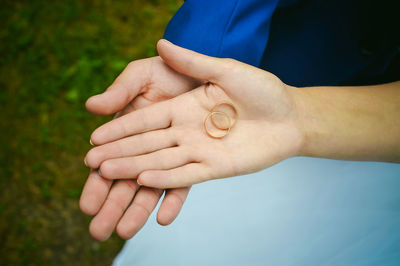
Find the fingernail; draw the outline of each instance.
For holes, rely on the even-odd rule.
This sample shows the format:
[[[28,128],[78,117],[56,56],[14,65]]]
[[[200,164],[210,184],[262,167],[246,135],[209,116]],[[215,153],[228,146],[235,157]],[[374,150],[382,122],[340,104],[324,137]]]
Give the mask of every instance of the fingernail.
[[[141,186],[143,185],[140,183],[138,179],[137,178],[137,183],[140,187]]]
[[[101,174],[100,167],[97,171],[100,176],[102,177],[102,172]]]
[[[94,146],[94,145],[91,139],[90,139],[89,143],[93,146]]]
[[[166,42],[172,44],[169,40],[165,39],[162,39]]]
[[[86,156],[84,159],[84,163],[86,167],[88,167],[86,159]]]

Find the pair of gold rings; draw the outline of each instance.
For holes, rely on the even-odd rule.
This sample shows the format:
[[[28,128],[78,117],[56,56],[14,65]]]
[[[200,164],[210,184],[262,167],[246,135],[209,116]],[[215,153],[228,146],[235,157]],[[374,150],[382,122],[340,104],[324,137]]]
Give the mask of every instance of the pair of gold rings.
[[[206,117],[204,121],[204,128],[207,135],[212,138],[216,139],[220,139],[226,136],[230,131],[236,122],[237,118],[237,113],[236,109],[231,103],[227,102],[223,102],[216,104],[210,111],[210,112]],[[217,129],[219,130],[216,131],[223,131],[223,133],[221,134],[215,134],[215,132],[210,131],[209,127],[207,125],[209,120],[210,120],[212,125]],[[231,110],[233,117],[232,119],[227,113],[220,109],[224,108],[223,107],[231,109]],[[221,120],[221,116],[224,117],[225,122]],[[216,117],[220,117],[219,118],[216,122],[215,119]]]

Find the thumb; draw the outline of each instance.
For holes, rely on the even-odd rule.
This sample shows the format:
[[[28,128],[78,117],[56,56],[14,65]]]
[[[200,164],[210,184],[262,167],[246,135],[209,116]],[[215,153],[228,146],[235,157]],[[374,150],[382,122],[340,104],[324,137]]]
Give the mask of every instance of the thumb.
[[[150,78],[149,73],[150,73],[149,68],[152,64],[152,60],[137,60],[128,64],[124,70],[108,88],[104,93],[93,96],[87,100],[86,105],[87,110],[92,113],[102,115],[109,115],[121,111],[137,96],[143,92],[143,90],[149,82]]]
[[[131,101],[133,97],[128,94],[128,90],[124,88],[117,84],[113,84],[103,93],[90,97],[86,102],[86,108],[89,112],[100,115],[107,115],[115,113],[121,110]]]
[[[231,59],[223,59],[204,55],[178,46],[164,39],[158,40],[157,47],[158,53],[165,63],[178,72],[183,74],[200,80],[213,82],[219,84],[224,83],[224,78],[229,71],[231,66]]]

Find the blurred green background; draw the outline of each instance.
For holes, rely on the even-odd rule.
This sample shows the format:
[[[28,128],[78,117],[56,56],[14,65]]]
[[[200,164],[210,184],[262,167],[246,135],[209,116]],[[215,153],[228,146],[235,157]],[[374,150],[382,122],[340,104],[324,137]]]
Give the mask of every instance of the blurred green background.
[[[83,159],[90,146],[88,141],[92,130],[110,118],[91,115],[84,109],[84,102],[90,96],[104,91],[130,61],[156,55],[155,43],[161,38],[166,25],[183,1],[175,0],[129,0],[125,1],[95,0],[80,1],[76,0],[53,1],[37,0],[1,0],[0,5],[1,28],[0,33],[0,144],[0,265],[109,265],[122,246],[124,242],[115,236],[103,244],[92,239],[88,232],[89,218],[80,212],[78,202],[80,194],[89,170],[83,165]]]

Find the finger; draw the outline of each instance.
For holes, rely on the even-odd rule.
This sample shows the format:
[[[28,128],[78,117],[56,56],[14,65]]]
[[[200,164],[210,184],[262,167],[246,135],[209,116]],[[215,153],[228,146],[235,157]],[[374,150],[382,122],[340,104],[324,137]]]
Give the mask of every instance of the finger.
[[[170,126],[172,117],[170,111],[170,101],[164,101],[162,102],[156,103],[138,110],[132,112],[109,122],[96,129],[91,136],[91,141],[96,145],[101,145],[124,137],[157,129],[166,128]]]
[[[112,184],[112,180],[107,180],[100,176],[96,170],[91,170],[91,171],[82,192],[80,199],[80,208],[85,214],[90,215],[95,215],[103,204],[108,194],[110,188]]]
[[[180,212],[183,205],[190,190],[190,187],[186,187],[182,188],[179,188],[167,190],[164,197],[157,214],[157,222],[161,225],[168,225],[172,223],[176,218]]]
[[[175,168],[183,165],[193,160],[192,157],[185,148],[177,146],[178,147],[173,147],[164,149],[150,153],[133,157],[129,157],[106,160],[100,166],[101,175],[105,178],[114,179],[129,179],[136,178],[142,172],[148,170],[163,170]]]
[[[99,168],[101,163],[106,160],[123,157],[134,156],[147,153],[174,146],[177,144],[176,139],[173,133],[170,129],[163,129],[148,132],[144,134],[140,134],[125,138],[99,146],[92,148],[87,154],[85,158],[86,164],[91,168]]]
[[[108,115],[122,110],[130,101],[143,92],[150,80],[149,69],[149,61],[141,60],[130,62],[124,70],[108,88],[104,93],[93,96],[87,100],[86,105],[87,110],[92,113],[102,115]]]
[[[157,49],[160,56],[164,61],[165,63],[178,72],[193,78],[209,81],[222,85],[226,79],[226,74],[231,66],[229,63],[232,60],[227,60],[208,56],[177,46],[162,38],[157,44]]]
[[[132,199],[139,187],[136,181],[129,180],[124,181],[117,181],[113,186],[103,206],[99,212],[92,220],[90,224],[89,230],[92,236],[98,240],[103,241],[107,240],[112,233],[118,222],[124,213]]]
[[[138,178],[139,183],[145,186],[157,188],[169,188],[186,187],[196,183],[199,183],[207,180],[212,179],[211,170],[210,168],[202,163],[190,163],[173,169],[167,170],[151,170],[145,171],[140,174]]]
[[[163,191],[164,190],[144,187],[141,187],[134,199],[132,203],[126,211],[124,215],[119,222],[117,226],[116,231],[119,236],[124,239],[128,239],[132,237],[143,227],[147,220],[150,215],[156,206],[158,201],[162,195]]]

